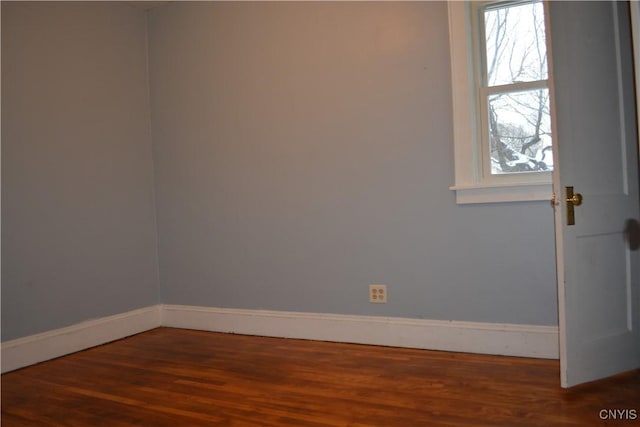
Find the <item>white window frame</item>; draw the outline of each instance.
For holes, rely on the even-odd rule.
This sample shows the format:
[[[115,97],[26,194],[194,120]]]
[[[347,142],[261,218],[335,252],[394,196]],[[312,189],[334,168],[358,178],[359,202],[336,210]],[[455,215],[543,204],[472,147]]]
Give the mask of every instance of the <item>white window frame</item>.
[[[449,188],[455,192],[457,204],[508,202],[550,200],[552,195],[552,181],[550,173],[512,174],[501,176],[497,179],[488,179],[482,176],[482,142],[478,131],[477,68],[474,52],[474,33],[476,25],[472,25],[472,2],[448,0],[450,50],[452,75],[453,134],[454,140],[455,184]],[[548,34],[548,6],[544,3],[548,48],[550,41]],[[551,86],[552,72],[549,68],[549,86]],[[550,55],[549,47],[546,55]]]

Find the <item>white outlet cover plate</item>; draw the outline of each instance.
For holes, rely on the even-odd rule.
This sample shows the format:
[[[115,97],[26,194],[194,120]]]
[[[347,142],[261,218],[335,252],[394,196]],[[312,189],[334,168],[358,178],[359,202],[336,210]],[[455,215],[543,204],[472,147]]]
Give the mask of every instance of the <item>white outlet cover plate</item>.
[[[387,303],[387,286],[383,284],[370,284],[369,287],[369,302],[374,303]]]

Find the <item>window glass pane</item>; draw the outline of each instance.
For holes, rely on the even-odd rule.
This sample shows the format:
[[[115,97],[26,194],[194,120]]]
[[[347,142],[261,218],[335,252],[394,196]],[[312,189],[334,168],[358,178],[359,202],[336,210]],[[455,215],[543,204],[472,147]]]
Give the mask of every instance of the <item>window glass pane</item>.
[[[543,80],[547,80],[547,61],[543,6],[541,2],[533,2],[486,9],[484,13],[486,66],[486,82],[488,86]]]
[[[490,95],[488,101],[488,110],[491,174],[551,171],[553,167],[552,146],[549,101],[549,92],[547,88],[519,92],[503,93]]]

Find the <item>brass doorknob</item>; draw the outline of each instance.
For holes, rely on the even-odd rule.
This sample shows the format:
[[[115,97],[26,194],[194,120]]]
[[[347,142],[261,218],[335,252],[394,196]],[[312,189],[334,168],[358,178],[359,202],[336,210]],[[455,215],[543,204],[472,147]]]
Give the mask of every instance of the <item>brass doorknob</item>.
[[[574,193],[574,189],[571,185],[565,188],[566,192],[566,196],[565,201],[566,201],[567,221],[567,225],[575,225],[575,216],[574,207],[582,205],[583,197],[580,193]]]
[[[583,200],[583,196],[579,193],[576,193],[566,199],[567,203],[570,203],[575,206],[579,206],[581,205]]]

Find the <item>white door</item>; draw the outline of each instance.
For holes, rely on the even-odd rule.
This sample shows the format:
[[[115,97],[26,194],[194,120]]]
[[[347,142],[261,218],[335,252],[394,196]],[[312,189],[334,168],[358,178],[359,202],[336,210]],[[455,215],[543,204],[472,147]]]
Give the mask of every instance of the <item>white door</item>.
[[[640,250],[631,250],[625,234],[625,225],[629,219],[640,220],[640,204],[638,194],[638,135],[636,127],[635,96],[629,8],[628,3],[577,1],[549,2],[549,11],[554,83],[557,145],[554,180],[554,191],[557,202],[555,217],[558,263],[561,381],[564,388],[640,367]],[[567,225],[571,204],[566,202],[566,189],[570,186],[583,196],[582,204],[575,207],[575,225]]]

